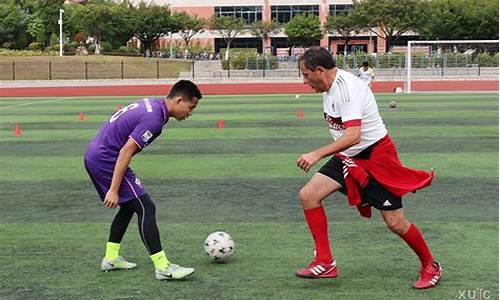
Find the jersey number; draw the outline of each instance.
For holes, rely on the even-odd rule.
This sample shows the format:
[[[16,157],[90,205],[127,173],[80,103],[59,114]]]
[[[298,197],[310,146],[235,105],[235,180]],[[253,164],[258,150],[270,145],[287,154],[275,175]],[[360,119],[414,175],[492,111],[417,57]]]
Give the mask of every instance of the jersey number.
[[[114,114],[112,115],[109,121],[111,123],[118,119],[120,116],[129,110],[131,110],[136,108],[140,105],[138,103],[135,103],[131,104],[122,108],[122,109],[118,111]]]

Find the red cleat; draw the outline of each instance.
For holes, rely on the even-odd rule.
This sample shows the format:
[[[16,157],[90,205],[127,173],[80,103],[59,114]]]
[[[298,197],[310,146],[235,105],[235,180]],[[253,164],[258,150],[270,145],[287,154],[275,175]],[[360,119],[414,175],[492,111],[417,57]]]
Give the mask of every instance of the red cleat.
[[[443,275],[443,273],[441,265],[437,262],[433,262],[425,267],[421,272],[420,278],[416,281],[413,287],[416,289],[425,289],[434,287],[441,279]]]
[[[328,264],[329,263],[320,263],[313,261],[307,268],[296,271],[295,274],[297,277],[304,278],[312,279],[325,278],[337,278],[337,272],[336,263],[334,259],[333,262]]]

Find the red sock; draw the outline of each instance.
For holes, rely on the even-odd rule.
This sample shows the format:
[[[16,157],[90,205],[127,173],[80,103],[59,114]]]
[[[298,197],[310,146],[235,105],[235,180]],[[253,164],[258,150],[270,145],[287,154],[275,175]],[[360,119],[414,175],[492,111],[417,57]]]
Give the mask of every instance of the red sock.
[[[434,259],[429,249],[423,236],[419,230],[414,224],[410,224],[410,227],[406,233],[401,236],[417,255],[419,257],[422,267],[423,268],[434,261]]]
[[[328,231],[328,227],[327,218],[323,206],[321,206],[316,208],[304,210],[305,218],[313,237],[315,243],[316,251],[316,261],[321,262],[327,263],[331,263],[333,259],[332,258],[329,242]]]

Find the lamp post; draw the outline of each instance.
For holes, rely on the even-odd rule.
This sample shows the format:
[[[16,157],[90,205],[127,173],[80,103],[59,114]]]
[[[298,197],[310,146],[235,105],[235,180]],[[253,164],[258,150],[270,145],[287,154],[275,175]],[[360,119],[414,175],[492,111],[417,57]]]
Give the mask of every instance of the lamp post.
[[[63,17],[62,19],[64,11],[65,10],[61,9],[59,11],[59,18],[58,22],[59,26],[59,39],[60,51],[59,56],[63,56]]]
[[[173,57],[172,41],[172,32],[168,32],[169,40],[169,58],[172,59]]]

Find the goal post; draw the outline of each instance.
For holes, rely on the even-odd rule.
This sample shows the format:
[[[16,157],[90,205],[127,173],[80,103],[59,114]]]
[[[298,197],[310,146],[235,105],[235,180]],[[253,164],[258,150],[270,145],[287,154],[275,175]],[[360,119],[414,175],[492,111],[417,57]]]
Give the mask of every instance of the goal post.
[[[498,76],[498,40],[424,40],[420,41],[415,40],[407,42],[407,47],[405,65],[406,69],[405,92],[410,94],[412,90],[411,82],[417,77],[412,73],[412,69],[416,62],[414,61],[415,53],[420,53],[421,60],[427,60],[422,68],[434,68],[434,72],[422,72],[423,76],[439,76],[444,77],[446,72],[447,66],[454,69],[454,76],[461,76],[465,77],[470,76],[473,72],[475,77],[481,76],[481,66],[487,66],[496,67],[496,76]],[[479,53],[486,50],[494,52],[491,59],[488,56],[489,64],[479,62],[480,58]],[[455,61],[455,65],[453,62],[447,63],[449,54],[454,55]],[[450,52],[442,51],[443,47],[447,48],[452,47],[454,51]],[[457,57],[465,58],[466,62],[457,63]]]

